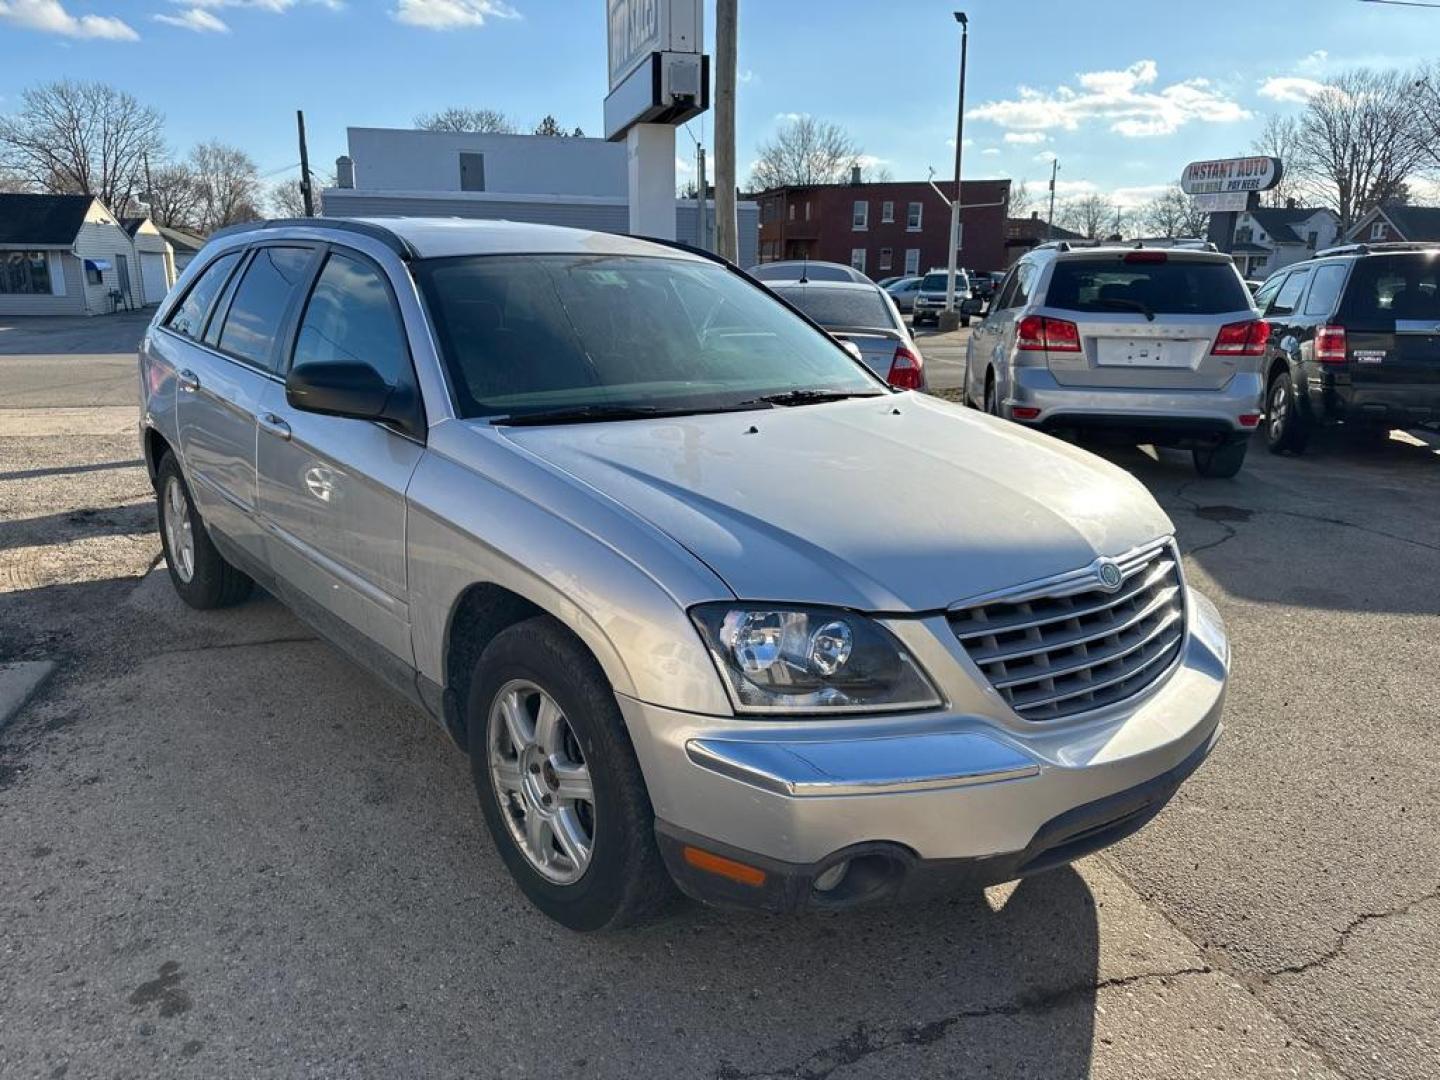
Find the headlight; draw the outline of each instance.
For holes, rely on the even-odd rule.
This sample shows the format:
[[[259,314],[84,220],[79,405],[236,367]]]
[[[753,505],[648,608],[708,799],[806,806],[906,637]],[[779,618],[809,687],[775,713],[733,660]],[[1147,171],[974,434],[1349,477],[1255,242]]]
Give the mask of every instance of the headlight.
[[[691,614],[715,660],[738,711],[785,713],[914,709],[939,706],[940,697],[920,669],[893,636],[870,618],[841,610],[752,605],[745,607],[718,604],[697,606]]]

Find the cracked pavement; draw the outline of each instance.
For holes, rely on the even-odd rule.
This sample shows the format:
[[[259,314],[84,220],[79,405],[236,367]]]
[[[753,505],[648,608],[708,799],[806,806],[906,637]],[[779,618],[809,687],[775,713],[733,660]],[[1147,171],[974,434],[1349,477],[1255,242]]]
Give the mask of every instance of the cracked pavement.
[[[464,762],[445,736],[263,596],[229,613],[196,614],[177,602],[164,574],[133,434],[133,370],[108,348],[131,327],[96,319],[94,327],[0,331],[0,659],[57,659],[57,675],[0,736],[0,1072],[8,1077],[625,1077],[804,1080],[903,1077],[1434,1077],[1440,1052],[1440,795],[1435,724],[1440,693],[1440,438],[1408,434],[1367,453],[1328,436],[1304,459],[1273,459],[1257,449],[1236,481],[1197,481],[1182,454],[1109,453],[1148,484],[1176,522],[1190,580],[1217,601],[1233,636],[1235,672],[1222,745],[1155,823],[1110,851],[1035,880],[917,906],[798,918],[763,918],[685,906],[638,931],[579,938],[535,915],[510,883],[483,830]]]

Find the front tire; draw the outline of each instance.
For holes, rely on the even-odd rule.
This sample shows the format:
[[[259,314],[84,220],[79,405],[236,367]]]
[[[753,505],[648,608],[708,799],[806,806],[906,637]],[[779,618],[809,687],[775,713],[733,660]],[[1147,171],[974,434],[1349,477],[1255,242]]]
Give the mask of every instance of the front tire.
[[[231,606],[245,599],[253,589],[253,580],[226,561],[213,543],[194,503],[174,454],[166,453],[159,463],[156,476],[157,513],[163,551],[172,585],[183,601],[193,608],[205,610]]]
[[[560,622],[542,615],[504,630],[487,646],[474,671],[467,711],[468,740],[473,779],[487,825],[506,867],[529,900],[546,915],[574,931],[613,929],[635,922],[667,903],[676,894],[654,839],[654,815],[637,760],[613,692],[597,662]]]
[[[1265,434],[1267,448],[1272,454],[1302,453],[1308,440],[1308,425],[1298,406],[1291,374],[1287,371],[1280,371],[1271,381],[1267,389],[1267,407]]]
[[[1212,448],[1196,449],[1192,451],[1195,470],[1200,476],[1208,478],[1232,478],[1241,470],[1248,448],[1248,440],[1228,442]]]

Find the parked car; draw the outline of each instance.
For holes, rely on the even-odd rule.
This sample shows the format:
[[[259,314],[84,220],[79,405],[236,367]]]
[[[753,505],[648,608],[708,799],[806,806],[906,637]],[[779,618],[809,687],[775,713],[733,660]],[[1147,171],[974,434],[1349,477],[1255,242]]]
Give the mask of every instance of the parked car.
[[[926,385],[922,357],[895,303],[885,291],[877,286],[848,282],[811,282],[807,283],[775,283],[771,287],[774,292],[798,309],[838,340],[854,344],[861,360],[875,373],[894,387],[904,389],[924,389]]]
[[[887,289],[893,284],[903,279],[903,275],[894,275],[880,279],[874,283],[883,289]]]
[[[852,267],[838,263],[804,260],[785,260],[760,264],[749,269],[750,276],[762,281],[851,281],[866,284],[874,284],[869,277]]]
[[[1254,298],[1271,331],[1265,359],[1266,441],[1271,452],[1303,452],[1313,427],[1341,423],[1359,438],[1384,439],[1392,428],[1440,420],[1440,244],[1358,244],[1318,253],[1312,260],[1283,269],[1268,279]]]
[[[1224,254],[1191,247],[1152,248],[1114,245],[1088,246],[1062,241],[1033,248],[1012,269],[967,344],[965,396],[989,412],[1046,431],[1084,432],[1092,436],[1191,449],[1195,468],[1203,476],[1230,477],[1241,469],[1251,433],[1260,424],[1261,364],[1269,334],[1231,260]]]
[[[909,276],[898,279],[890,285],[885,287],[898,310],[903,314],[909,314],[913,312],[914,300],[924,278],[920,276]]]
[[[988,272],[966,271],[969,278],[971,295],[981,300],[988,300],[994,293],[999,277]]]
[[[912,321],[916,327],[928,322],[938,324],[940,313],[945,309],[948,285],[948,270],[944,268],[930,272],[923,277],[921,285],[914,298]],[[972,298],[969,279],[965,271],[957,268],[955,286],[955,301],[958,310],[964,301]],[[968,311],[961,311],[960,326],[970,326],[970,316]]]
[[[1216,608],[1185,582],[1169,519],[1140,484],[1102,459],[922,394],[894,392],[829,336],[743,274],[711,257],[631,237],[510,222],[322,219],[245,225],[213,236],[156,313],[140,347],[141,434],[171,583],[197,609],[237,603],[256,581],[439,723],[467,753],[485,821],[506,867],[535,906],[575,930],[616,926],[650,911],[678,887],[701,899],[770,910],[847,907],[937,885],[962,888],[1034,874],[1111,844],[1153,816],[1218,740],[1230,653]],[[308,685],[297,659],[295,695]]]

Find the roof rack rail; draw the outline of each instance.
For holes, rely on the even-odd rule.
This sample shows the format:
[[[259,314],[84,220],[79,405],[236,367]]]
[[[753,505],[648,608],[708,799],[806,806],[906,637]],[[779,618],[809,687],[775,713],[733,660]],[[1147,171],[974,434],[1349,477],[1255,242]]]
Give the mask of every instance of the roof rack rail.
[[[327,218],[312,217],[274,219],[246,222],[226,227],[211,234],[210,239],[254,231],[283,228],[308,228],[349,232],[368,237],[384,244],[403,259],[409,260],[417,257],[418,253],[409,243],[389,229],[369,222],[340,218]]]
[[[1066,252],[1078,248],[1123,247],[1135,249],[1148,248],[1176,248],[1214,252],[1219,251],[1215,244],[1198,237],[1183,237],[1181,238],[1146,238],[1131,240],[1082,239],[1049,241],[1037,245],[1033,250],[1054,250],[1058,252]]]
[[[1365,254],[1381,252],[1423,251],[1440,250],[1440,241],[1390,241],[1388,242],[1360,242],[1336,246],[1317,251],[1310,257],[1315,258],[1346,254]]]

